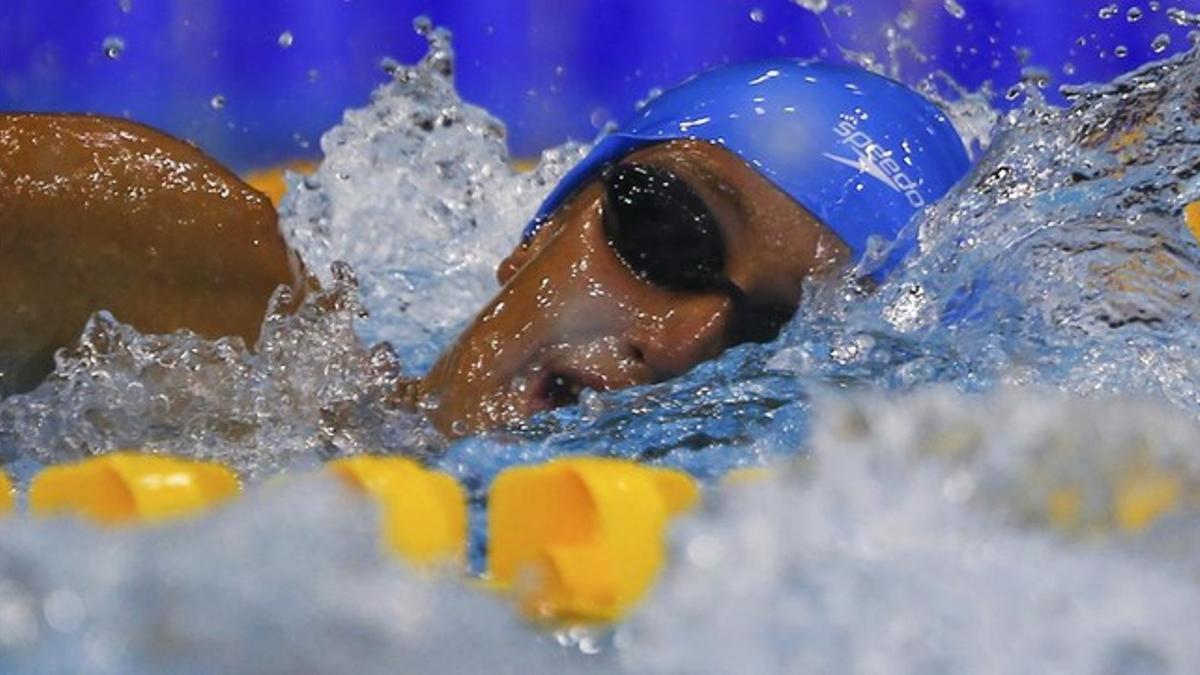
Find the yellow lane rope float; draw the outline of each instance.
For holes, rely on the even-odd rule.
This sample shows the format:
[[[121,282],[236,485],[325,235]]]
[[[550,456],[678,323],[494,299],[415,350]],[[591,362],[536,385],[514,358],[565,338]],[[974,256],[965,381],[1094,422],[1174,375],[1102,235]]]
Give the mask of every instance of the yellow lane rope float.
[[[452,476],[425,469],[412,460],[395,457],[356,456],[330,462],[326,468],[355,491],[373,497],[379,506],[383,539],[387,548],[412,563],[423,565],[462,561],[465,553],[467,526],[467,512],[466,495],[459,484]]]
[[[0,470],[0,515],[5,515],[11,513],[15,505],[14,490],[12,483],[6,473]]]
[[[664,558],[664,530],[672,517],[696,504],[699,489],[692,477],[677,471],[657,469],[626,461],[598,458],[566,458],[539,465],[507,469],[497,477],[490,488],[488,509],[489,573],[494,584],[513,593],[526,616],[537,619],[609,621],[619,618],[645,593],[657,576]]]
[[[1184,208],[1185,221],[1195,239],[1200,243],[1200,201],[1190,203]]]
[[[74,463],[46,468],[34,478],[29,491],[29,510],[36,515],[78,515],[103,525],[163,521],[197,514],[237,496],[240,488],[236,473],[219,464],[146,454],[116,452]]]
[[[243,176],[245,182],[269,198],[273,205],[278,208],[287,188],[285,172],[290,171],[302,175],[308,175],[314,172],[321,162],[313,160],[296,160],[282,165],[260,170],[252,171]]]

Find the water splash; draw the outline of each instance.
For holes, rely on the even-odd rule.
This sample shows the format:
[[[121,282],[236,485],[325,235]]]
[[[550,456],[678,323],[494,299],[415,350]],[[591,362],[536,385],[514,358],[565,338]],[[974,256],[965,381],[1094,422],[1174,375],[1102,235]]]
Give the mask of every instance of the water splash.
[[[278,486],[208,520],[162,531],[104,531],[65,521],[45,524],[8,520],[0,528],[0,601],[4,671],[11,673],[81,672],[107,674],[234,672],[278,673],[315,672],[393,673],[398,672],[561,672],[572,666],[550,638],[527,631],[499,601],[444,578],[421,576],[386,559],[378,547],[372,510],[327,480],[306,480]]]
[[[645,609],[619,631],[615,641],[627,672],[1034,672],[1189,672],[1200,659],[1191,628],[1200,625],[1196,545],[1196,512],[1135,538],[1115,534],[1110,527],[1085,547],[1045,525],[1048,510],[1033,486],[1076,485],[1095,492],[1080,499],[1104,517],[1114,474],[1129,462],[1174,461],[1170,474],[1197,484],[1196,444],[1200,430],[1191,418],[1157,404],[1114,401],[1099,403],[1014,390],[977,400],[940,390],[903,398],[859,397],[822,406],[812,441],[814,460],[779,473],[774,479],[725,489],[716,508],[676,532],[674,567]]]
[[[372,316],[359,327],[366,341],[389,340],[405,355],[405,365],[422,373],[495,287],[495,267],[517,244],[522,227],[533,214],[536,203],[583,150],[571,146],[547,152],[536,170],[521,174],[512,168],[504,141],[504,125],[484,111],[460,100],[453,88],[454,55],[447,31],[422,25],[430,49],[420,63],[411,67],[394,66],[393,81],[374,92],[371,107],[348,111],[342,123],[323,136],[321,144],[325,159],[317,173],[302,180],[293,179],[293,188],[281,207],[281,224],[310,267],[324,272],[335,259],[351,263],[362,281],[363,302]]]
[[[143,336],[104,313],[94,316],[86,328],[78,346],[58,354],[55,374],[39,390],[0,401],[0,447],[9,459],[19,458],[49,464],[122,448],[140,448],[224,462],[253,481],[290,468],[311,468],[330,456],[369,451],[423,453],[443,443],[419,416],[395,409],[388,401],[399,380],[399,361],[387,343],[368,348],[355,336],[354,323],[363,315],[355,278],[345,265],[336,265],[328,288],[307,298],[296,314],[287,315],[273,309],[290,305],[286,290],[276,294],[255,352],[250,352],[238,337],[213,341],[185,332],[164,336]]]

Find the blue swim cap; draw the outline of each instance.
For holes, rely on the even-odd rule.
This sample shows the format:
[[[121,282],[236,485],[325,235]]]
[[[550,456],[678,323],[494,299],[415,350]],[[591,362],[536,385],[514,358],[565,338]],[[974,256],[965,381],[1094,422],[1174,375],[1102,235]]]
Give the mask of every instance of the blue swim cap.
[[[864,253],[869,235],[894,239],[916,211],[944,195],[971,166],[961,140],[944,114],[930,102],[902,84],[858,68],[781,59],[720,67],[698,75],[656,97],[621,127],[601,139],[586,157],[566,174],[542,204],[523,236],[528,240],[543,221],[609,164],[640,147],[673,139],[696,139],[714,142],[736,153],[843,239],[857,259]],[[875,274],[882,277],[908,250],[896,250]]]

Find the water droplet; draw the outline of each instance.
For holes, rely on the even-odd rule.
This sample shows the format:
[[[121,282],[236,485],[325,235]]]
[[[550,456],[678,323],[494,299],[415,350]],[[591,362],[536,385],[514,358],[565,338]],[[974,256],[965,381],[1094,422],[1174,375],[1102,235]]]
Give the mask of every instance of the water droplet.
[[[896,23],[902,30],[911,30],[918,24],[918,15],[915,10],[910,8],[901,12],[896,19]]]
[[[765,19],[765,15],[764,11],[760,8],[754,8],[750,11],[749,16],[752,21],[756,23],[763,23]]]
[[[1161,33],[1152,40],[1151,49],[1156,54],[1164,52],[1171,44],[1171,37],[1165,33]]]
[[[944,9],[956,19],[963,19],[966,15],[966,11],[957,0],[944,0]]]
[[[215,110],[223,110],[226,104],[226,99],[224,95],[220,94],[216,94],[211,98],[209,103],[211,108]]]
[[[1040,68],[1027,67],[1022,69],[1022,79],[1026,82],[1031,83],[1036,87],[1040,89],[1045,89],[1049,84],[1052,79],[1050,73]]]
[[[1128,54],[1128,48],[1123,45],[1117,45],[1113,51],[1114,55],[1118,58],[1125,58]]]
[[[1158,12],[1161,8],[1161,3],[1157,0],[1152,0],[1148,4],[1149,9],[1153,12]]]
[[[395,59],[389,56],[383,56],[379,62],[379,66],[383,72],[389,76],[394,77],[400,71],[401,67],[400,63]]]
[[[427,36],[433,32],[433,24],[431,19],[426,15],[421,15],[414,18],[412,24],[414,30],[418,35]]]
[[[79,629],[85,616],[85,607],[78,595],[68,589],[58,589],[51,592],[43,602],[43,614],[49,626],[60,633],[72,633]]]
[[[817,14],[823,13],[828,7],[828,0],[793,0],[794,4],[813,12]]]
[[[126,49],[126,45],[122,37],[111,35],[103,39],[102,48],[106,57],[112,60],[118,59]]]
[[[279,46],[284,49],[290,48],[294,42],[294,35],[289,31],[285,29],[278,37],[277,41]]]
[[[595,109],[591,112],[589,122],[597,129],[602,128],[612,117],[611,112],[606,108],[600,107]]]
[[[1062,72],[1069,76],[1076,74],[1076,66],[1071,62],[1065,62],[1062,67]]]
[[[635,102],[635,110],[641,110],[652,101],[660,96],[663,92],[662,88],[654,87],[649,90],[645,98]]]
[[[1110,4],[1101,8],[1098,13],[1099,18],[1103,20],[1108,20],[1115,16],[1119,10],[1116,4]]]
[[[1128,9],[1126,15],[1127,21],[1131,23],[1136,22],[1142,18],[1143,12],[1141,8],[1137,6],[1133,6]]]
[[[841,4],[833,6],[833,11],[834,15],[839,17],[848,18],[853,16],[853,7],[848,4]]]
[[[131,12],[132,8],[132,0],[118,0],[118,6],[121,12],[127,14]]]
[[[1192,13],[1176,7],[1170,7],[1166,10],[1166,14],[1171,21],[1177,25],[1185,27],[1200,27],[1200,14],[1196,13]]]

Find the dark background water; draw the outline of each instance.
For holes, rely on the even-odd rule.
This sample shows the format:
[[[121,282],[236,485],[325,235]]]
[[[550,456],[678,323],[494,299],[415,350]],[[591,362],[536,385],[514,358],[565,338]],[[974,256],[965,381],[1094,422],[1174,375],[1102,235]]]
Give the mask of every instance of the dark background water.
[[[516,156],[529,156],[567,139],[590,140],[606,120],[623,118],[654,87],[669,86],[697,70],[726,61],[782,56],[839,58],[838,47],[882,54],[887,26],[919,46],[929,61],[900,58],[919,73],[941,69],[972,90],[991,79],[1001,95],[1027,65],[1044,67],[1056,83],[1109,80],[1141,63],[1185,47],[1187,29],[1166,19],[1167,8],[1200,9],[1198,0],[1053,1],[989,0],[832,0],[820,15],[798,4],[818,5],[818,0],[686,1],[603,0],[205,0],[6,0],[0,10],[0,110],[88,111],[133,117],[190,139],[226,163],[245,169],[318,154],[316,139],[350,107],[363,105],[371,89],[386,78],[381,60],[413,62],[424,52],[425,42],[410,29],[411,20],[422,13],[456,33],[458,87],[465,99],[483,106],[508,124],[510,148]],[[125,45],[116,59],[105,54],[104,41],[115,36]],[[1150,44],[1162,32],[1171,36],[1171,47],[1155,54]],[[287,30],[293,37],[290,47],[282,48],[279,37]],[[215,95],[224,97],[224,107],[210,105]],[[906,10],[916,23],[896,20]]]

